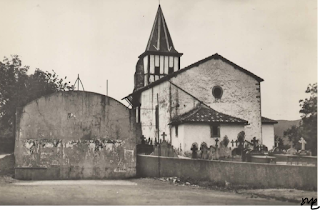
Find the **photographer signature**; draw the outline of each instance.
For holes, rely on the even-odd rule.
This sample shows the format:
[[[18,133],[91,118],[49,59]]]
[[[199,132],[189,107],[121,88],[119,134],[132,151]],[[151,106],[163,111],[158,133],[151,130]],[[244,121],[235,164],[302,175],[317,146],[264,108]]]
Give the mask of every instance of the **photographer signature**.
[[[313,205],[317,203],[317,199],[315,198],[316,199],[311,198],[309,201],[308,198],[302,198],[301,206],[305,204],[305,203],[309,204],[310,203],[311,204],[311,208],[312,210],[317,209],[319,209],[320,207],[320,206],[316,207],[313,207]]]

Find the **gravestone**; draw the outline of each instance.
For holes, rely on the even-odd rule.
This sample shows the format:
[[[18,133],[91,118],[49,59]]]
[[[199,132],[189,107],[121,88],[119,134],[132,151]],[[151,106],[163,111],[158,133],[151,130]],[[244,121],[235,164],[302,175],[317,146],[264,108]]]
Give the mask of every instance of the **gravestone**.
[[[220,142],[219,155],[221,157],[226,158],[231,157],[231,150],[222,143],[224,142]]]
[[[300,144],[301,142],[301,150],[305,150],[305,144],[307,144],[307,142],[305,141],[303,137],[302,136],[299,142]]]
[[[161,156],[168,156],[168,151],[169,145],[166,141],[162,141],[160,145],[161,152]]]
[[[192,152],[192,158],[197,158],[197,155],[198,147],[196,143],[193,143],[191,148]]]
[[[200,147],[201,153],[201,158],[204,159],[208,159],[208,153],[207,155],[208,151],[208,148],[206,143],[204,141],[201,145],[201,149]]]
[[[215,150],[216,150],[214,146],[212,145],[211,145],[208,152],[208,160],[214,160],[215,158]]]
[[[294,148],[292,147],[287,150],[287,154],[294,155],[298,154],[297,153],[297,150]]]

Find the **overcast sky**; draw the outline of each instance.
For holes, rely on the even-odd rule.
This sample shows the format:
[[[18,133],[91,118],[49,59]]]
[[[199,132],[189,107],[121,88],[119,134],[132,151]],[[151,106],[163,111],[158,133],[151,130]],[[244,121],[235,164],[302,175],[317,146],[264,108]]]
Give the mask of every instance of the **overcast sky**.
[[[317,0],[171,0],[161,0],[161,6],[175,47],[179,52],[184,53],[181,59],[182,68],[211,55],[217,53],[264,79],[261,86],[262,90],[262,115],[268,118],[293,120],[300,118],[298,100],[307,97],[304,92],[308,84],[317,82]],[[74,83],[79,73],[86,90],[106,94],[106,80],[109,79],[109,95],[118,100],[131,93],[133,89],[133,77],[138,56],[145,50],[158,6],[158,0],[19,0],[0,0],[0,58],[8,57],[13,54],[17,54],[21,57],[23,64],[31,66],[30,73],[36,68],[50,71],[54,69],[60,77],[67,76],[68,80]]]

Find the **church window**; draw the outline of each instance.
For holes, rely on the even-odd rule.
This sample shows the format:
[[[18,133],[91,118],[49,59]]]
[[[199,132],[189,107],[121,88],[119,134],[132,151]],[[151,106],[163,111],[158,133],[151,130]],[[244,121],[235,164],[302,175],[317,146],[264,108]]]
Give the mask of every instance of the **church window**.
[[[174,72],[174,68],[173,67],[169,67],[169,74],[172,74]]]
[[[220,137],[220,126],[216,124],[214,124],[210,126],[211,134],[212,139],[214,137]]]
[[[178,137],[178,125],[175,125],[175,136]]]
[[[217,99],[221,99],[223,92],[222,88],[219,86],[215,86],[214,88],[213,86],[212,92],[213,96]]]

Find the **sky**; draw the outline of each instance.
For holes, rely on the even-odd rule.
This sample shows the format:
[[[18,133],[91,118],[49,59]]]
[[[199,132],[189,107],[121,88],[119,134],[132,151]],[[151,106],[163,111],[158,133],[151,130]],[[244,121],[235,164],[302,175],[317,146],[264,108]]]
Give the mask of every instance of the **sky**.
[[[295,120],[300,118],[299,109],[299,100],[309,96],[305,93],[308,84],[317,82],[317,0],[196,0],[161,0],[161,6],[176,50],[184,54],[181,58],[181,68],[189,65],[211,55],[217,53],[264,79],[261,85],[262,115],[269,118],[276,119]],[[106,80],[108,80],[108,95],[120,101],[124,97],[132,92],[135,67],[139,55],[145,50],[159,4],[159,0],[39,0],[0,0],[0,59],[16,54],[22,59],[22,64],[30,67],[29,73],[33,73],[36,67],[46,71],[54,70],[61,78],[67,76],[67,81],[74,83],[79,74],[85,90],[106,94]],[[122,103],[128,105],[123,99]]]

